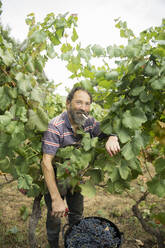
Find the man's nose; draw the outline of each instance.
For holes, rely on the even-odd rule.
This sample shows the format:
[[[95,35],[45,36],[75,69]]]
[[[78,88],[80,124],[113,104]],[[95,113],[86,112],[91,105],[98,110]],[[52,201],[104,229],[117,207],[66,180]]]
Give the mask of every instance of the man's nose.
[[[80,108],[81,110],[86,111],[86,104],[84,103],[82,103]]]

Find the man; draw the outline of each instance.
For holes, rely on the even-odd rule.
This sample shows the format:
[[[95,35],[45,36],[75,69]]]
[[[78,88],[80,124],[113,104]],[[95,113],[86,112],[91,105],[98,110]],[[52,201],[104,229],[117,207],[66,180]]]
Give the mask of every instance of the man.
[[[95,137],[100,135],[101,133],[99,126],[99,122],[95,121],[94,117],[89,117],[90,107],[92,100],[90,93],[81,87],[77,87],[72,89],[67,98],[66,103],[66,107],[67,111],[64,112],[60,115],[51,120],[49,124],[48,129],[44,134],[43,141],[43,155],[42,168],[44,176],[48,189],[49,193],[45,195],[45,199],[48,210],[46,223],[48,240],[51,248],[57,248],[58,244],[60,228],[60,218],[65,215],[66,207],[69,209],[69,224],[73,224],[81,219],[83,211],[83,197],[80,192],[76,192],[72,194],[68,188],[67,192],[65,194],[67,205],[65,204],[64,199],[64,195],[60,194],[58,187],[56,183],[56,168],[53,167],[53,159],[58,149],[66,146],[75,144],[79,142],[79,135],[76,134],[78,129],[81,127],[83,128],[85,132],[89,132],[91,137]],[[112,135],[108,139],[105,146],[108,153],[112,156],[119,152],[120,148],[117,136]]]

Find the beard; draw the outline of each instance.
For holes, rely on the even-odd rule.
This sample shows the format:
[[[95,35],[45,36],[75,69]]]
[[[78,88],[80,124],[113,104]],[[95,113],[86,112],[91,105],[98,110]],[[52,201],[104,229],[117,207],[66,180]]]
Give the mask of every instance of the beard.
[[[80,127],[84,125],[86,121],[86,118],[82,115],[83,113],[86,117],[87,113],[81,110],[76,110],[78,111],[74,110],[70,105],[70,107],[68,111],[71,117],[73,122]]]

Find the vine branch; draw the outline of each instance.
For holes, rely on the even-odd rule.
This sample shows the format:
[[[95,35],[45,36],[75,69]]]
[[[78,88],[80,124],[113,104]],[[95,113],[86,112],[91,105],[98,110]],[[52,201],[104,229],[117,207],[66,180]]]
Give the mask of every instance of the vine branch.
[[[134,214],[137,218],[141,224],[144,230],[153,236],[155,236],[157,240],[158,246],[158,248],[164,248],[165,237],[165,233],[161,230],[159,229],[161,228],[157,228],[157,229],[150,226],[143,217],[142,214],[139,209],[139,204],[146,199],[146,198],[149,193],[150,192],[145,192],[137,202],[136,200],[136,204],[132,206],[132,210]]]

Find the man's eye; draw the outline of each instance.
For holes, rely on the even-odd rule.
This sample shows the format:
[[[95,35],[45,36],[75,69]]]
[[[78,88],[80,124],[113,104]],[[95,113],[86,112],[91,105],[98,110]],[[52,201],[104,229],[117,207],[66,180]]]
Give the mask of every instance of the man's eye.
[[[80,101],[76,101],[77,104],[82,104],[82,102]]]

